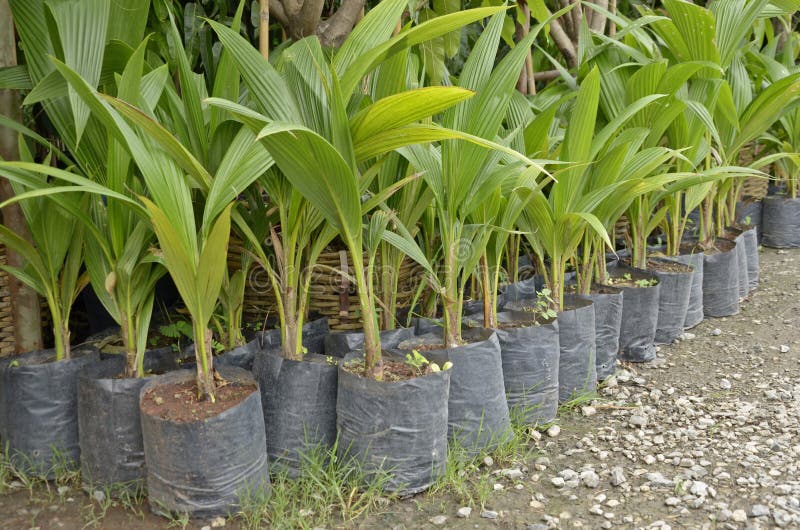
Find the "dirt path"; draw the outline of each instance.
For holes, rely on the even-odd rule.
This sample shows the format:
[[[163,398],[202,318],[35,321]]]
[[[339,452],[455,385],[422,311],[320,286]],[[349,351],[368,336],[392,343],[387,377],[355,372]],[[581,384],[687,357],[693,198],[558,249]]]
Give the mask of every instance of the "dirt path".
[[[617,376],[605,385],[597,402],[580,404],[560,416],[556,436],[534,433],[531,456],[522,462],[502,458],[453,479],[444,491],[386,504],[382,511],[347,527],[404,529],[429,528],[515,528],[537,530],[548,528],[800,528],[800,301],[800,251],[762,251],[761,284],[735,317],[706,320],[677,344],[661,348],[656,362],[618,367]],[[169,524],[140,507],[140,514],[112,505],[102,519],[100,505],[78,490],[37,489],[32,499],[25,490],[0,497],[0,528],[80,528],[88,523],[104,529],[163,528]],[[456,513],[462,508],[472,508],[466,519]],[[239,527],[233,521],[226,528]]]

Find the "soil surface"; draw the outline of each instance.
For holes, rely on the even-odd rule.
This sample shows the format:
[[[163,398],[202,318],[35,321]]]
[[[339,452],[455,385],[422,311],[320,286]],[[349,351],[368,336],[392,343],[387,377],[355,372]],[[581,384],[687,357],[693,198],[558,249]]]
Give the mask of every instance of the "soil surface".
[[[383,374],[385,382],[395,382],[409,380],[419,375],[407,364],[403,362],[383,359]],[[371,377],[363,360],[355,363],[345,363],[342,365],[343,369],[360,377]]]
[[[659,259],[653,259],[648,257],[646,265],[646,269],[648,272],[685,273],[691,272],[691,268],[687,265],[676,262]],[[631,262],[628,258],[620,261],[620,263],[628,267],[631,267]],[[660,259],[662,255],[657,255]]]
[[[198,393],[196,381],[192,380],[186,382],[162,384],[156,386],[145,394],[141,403],[142,413],[180,423],[186,423],[204,420],[215,416],[233,407],[258,390],[255,384],[235,381],[227,381],[219,382],[214,397],[214,402],[203,400],[198,400]]]
[[[706,320],[673,345],[659,347],[657,359],[651,363],[618,365],[617,374],[604,383],[596,400],[579,403],[561,413],[556,423],[545,432],[531,432],[533,453],[526,461],[497,463],[488,459],[475,471],[473,482],[483,484],[481,497],[468,500],[454,492],[427,494],[386,504],[381,511],[347,527],[389,529],[448,528],[454,529],[639,528],[739,529],[752,528],[800,528],[800,273],[800,250],[782,251],[762,250],[761,283],[735,317]],[[112,505],[101,518],[98,504],[74,486],[58,493],[57,486],[29,491],[16,483],[9,494],[0,495],[0,528],[80,529],[84,525],[125,530],[167,528],[167,520],[151,515],[145,503],[135,511]],[[228,521],[226,528],[240,528],[238,521]],[[186,528],[200,528],[207,523],[192,524]]]

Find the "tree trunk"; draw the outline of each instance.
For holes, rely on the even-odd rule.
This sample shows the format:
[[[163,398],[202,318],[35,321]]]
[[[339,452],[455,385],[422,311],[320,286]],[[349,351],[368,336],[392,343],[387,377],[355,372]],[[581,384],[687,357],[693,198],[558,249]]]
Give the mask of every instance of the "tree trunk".
[[[517,88],[522,94],[536,94],[533,68],[533,61],[531,48],[529,48],[525,63],[518,81]],[[530,28],[530,11],[527,0],[517,0],[518,9],[522,10],[522,16],[524,21],[521,25],[515,18],[516,38],[518,43],[529,34]]]
[[[39,299],[38,294],[9,274],[8,278],[11,301],[12,320],[15,324],[14,330],[16,352],[20,353],[43,348]],[[15,35],[12,16],[8,0],[0,0],[0,67],[16,65],[16,54]],[[2,219],[4,224],[15,233],[30,241],[30,237],[25,219],[19,205],[15,204],[2,209]],[[4,115],[16,120],[21,120],[19,96],[14,90],[0,90],[0,114]],[[4,127],[0,127],[0,157],[4,159],[17,159],[18,154],[17,136],[15,132]],[[0,200],[5,200],[13,196],[12,185],[5,179],[0,177]],[[8,265],[19,267],[23,265],[22,259],[9,249],[5,249]]]
[[[352,30],[354,26],[363,16],[365,0],[342,0],[336,11],[331,13],[326,20],[321,20],[324,4],[324,0],[259,0],[263,4],[269,1],[269,14],[280,23],[289,38],[298,40],[311,35],[316,34],[324,46],[333,47],[339,47]]]
[[[323,45],[331,47],[340,47],[355,25],[363,16],[362,11],[364,8],[365,0],[343,0],[335,13],[327,19],[319,23],[316,32],[320,39]]]
[[[259,0],[259,51],[265,58],[269,59],[269,27],[270,21],[269,0]]]

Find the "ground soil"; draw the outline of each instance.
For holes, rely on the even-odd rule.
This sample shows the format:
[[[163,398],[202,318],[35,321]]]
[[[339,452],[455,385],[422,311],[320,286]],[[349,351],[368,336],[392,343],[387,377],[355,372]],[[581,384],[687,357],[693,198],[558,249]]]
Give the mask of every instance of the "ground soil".
[[[728,239],[724,237],[716,237],[708,248],[707,248],[699,243],[692,244],[684,243],[681,244],[679,251],[681,255],[689,255],[698,253],[702,253],[709,256],[718,254],[723,252],[727,252],[733,249],[735,245],[734,239]]]
[[[383,359],[383,363],[384,380],[388,382],[393,382],[409,380],[417,376],[416,372],[407,363]],[[345,363],[342,365],[343,369],[361,377],[371,377],[367,370],[364,362],[360,361],[355,363]]]
[[[691,268],[689,266],[676,262],[658,259],[652,259],[648,258],[646,269],[649,272],[663,272],[686,273],[691,272]],[[631,263],[629,259],[624,259],[620,263],[626,266],[631,266]]]
[[[201,421],[216,416],[238,404],[251,394],[258,391],[255,384],[236,381],[224,381],[220,383],[215,393],[215,398],[213,402],[206,400],[199,400],[196,381],[192,380],[186,382],[161,384],[156,386],[147,392],[142,399],[141,404],[142,413],[150,416],[163,418],[178,423],[187,423]]]
[[[800,277],[800,250],[780,251],[762,250],[761,286],[748,297],[737,316],[705,320],[677,344],[661,347],[654,363],[618,365],[618,375],[600,391],[598,400],[580,407],[562,412],[557,421],[561,432],[555,437],[537,433],[532,440],[533,455],[513,465],[522,471],[522,478],[501,477],[499,465],[481,467],[479,480],[487,481],[490,490],[482,504],[473,503],[470,518],[459,518],[455,511],[468,504],[456,494],[421,494],[410,499],[388,503],[381,511],[346,527],[385,529],[449,528],[454,529],[627,528],[800,528]],[[97,504],[75,486],[59,495],[55,485],[30,492],[18,485],[0,498],[0,528],[79,529],[96,520],[95,527],[124,530],[167,528],[167,520],[152,515],[145,503],[136,512],[113,505],[99,518]],[[553,481],[570,470],[593,469],[600,478],[598,486],[557,486]],[[701,481],[714,491],[702,496],[689,493]],[[615,469],[624,471],[625,482],[611,480]],[[494,510],[497,519],[481,518],[481,510]],[[651,479],[654,474],[666,478],[667,486]],[[199,529],[205,522],[191,523],[186,528]],[[226,528],[241,528],[236,521],[229,521]],[[437,515],[445,518],[442,524],[432,522]]]

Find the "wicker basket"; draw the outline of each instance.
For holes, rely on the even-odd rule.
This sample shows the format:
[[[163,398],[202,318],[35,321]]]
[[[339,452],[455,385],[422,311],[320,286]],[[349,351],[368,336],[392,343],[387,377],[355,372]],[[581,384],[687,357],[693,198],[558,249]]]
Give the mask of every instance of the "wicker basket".
[[[277,304],[273,289],[269,278],[265,270],[259,264],[253,263],[247,273],[243,303],[243,320],[247,323],[260,323],[277,314]],[[241,269],[241,257],[243,250],[242,243],[231,237],[228,249],[227,263],[230,271],[237,271]]]
[[[762,177],[746,177],[743,182],[739,199],[749,198],[760,200],[767,196],[770,179]],[[764,149],[763,145],[758,144],[754,142],[750,142],[743,147],[739,154],[739,164],[742,166],[749,166],[760,154]],[[770,175],[774,175],[773,171],[777,168],[771,164],[757,169],[759,169]]]
[[[15,324],[13,316],[9,274],[0,269],[0,357],[10,356],[16,354]],[[43,336],[52,335],[49,310],[44,300],[41,298],[41,309]],[[4,245],[0,244],[0,264],[7,265],[6,249]]]
[[[355,288],[340,271],[352,273],[352,260],[347,252],[332,250],[321,254],[314,269],[314,273],[309,290],[309,310],[314,316],[327,317],[331,329],[340,331],[361,329],[360,306]],[[265,270],[259,264],[254,264],[249,271],[244,294],[243,309],[245,322],[262,322],[276,315],[277,303],[270,280]],[[423,277],[422,268],[410,259],[405,259],[399,269],[398,292],[395,310],[408,309]],[[238,270],[241,266],[240,256],[241,247],[233,240],[229,248],[228,262],[231,270]],[[382,293],[378,292],[378,297],[382,299]]]
[[[625,241],[629,231],[629,223],[627,218],[624,214],[616,223],[614,227],[614,241]]]
[[[4,271],[0,270],[0,357],[16,354],[13,315],[11,305],[11,298],[8,273]],[[7,264],[5,245],[0,245],[0,264]]]
[[[341,272],[352,272],[352,259],[346,251],[329,251],[320,255],[311,284],[309,305],[311,311],[327,318],[331,329],[341,331],[362,329],[359,301],[356,289]],[[394,307],[395,312],[409,308],[423,278],[422,268],[406,257],[397,271],[398,277],[398,290],[396,303]],[[380,291],[380,283],[376,277],[377,296],[381,301],[385,298]],[[393,270],[383,268],[378,264],[378,273],[395,274]],[[386,309],[378,306],[378,312],[382,312]]]

